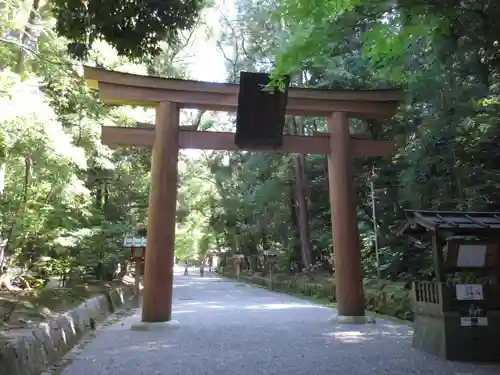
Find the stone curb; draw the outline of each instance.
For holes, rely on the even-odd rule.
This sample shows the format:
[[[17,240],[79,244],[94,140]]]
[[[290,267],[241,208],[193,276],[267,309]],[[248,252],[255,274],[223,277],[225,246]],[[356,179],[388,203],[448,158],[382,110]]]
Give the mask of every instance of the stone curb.
[[[86,301],[79,306],[57,316],[32,328],[16,332],[14,337],[0,338],[0,374],[11,375],[38,375],[57,362],[71,349],[76,345],[81,337],[90,330],[94,330],[98,324],[102,322],[112,313],[123,306],[133,296],[133,288],[122,287],[113,289],[106,293],[92,298]]]

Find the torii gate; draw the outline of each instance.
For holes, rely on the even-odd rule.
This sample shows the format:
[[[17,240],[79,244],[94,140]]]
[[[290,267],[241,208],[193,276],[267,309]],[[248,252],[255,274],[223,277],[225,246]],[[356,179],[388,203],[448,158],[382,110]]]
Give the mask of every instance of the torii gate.
[[[156,108],[155,128],[102,127],[102,143],[111,146],[136,146],[153,148],[150,196],[148,206],[147,254],[145,261],[142,322],[149,323],[170,321],[172,313],[172,293],[176,219],[177,167],[179,149],[241,150],[234,144],[234,133],[183,130],[179,125],[179,108],[194,108],[207,110],[235,112],[238,105],[239,85],[143,76],[84,66],[84,75],[90,88],[98,89],[101,100],[106,104],[143,106]],[[365,316],[361,261],[355,198],[352,181],[350,159],[354,156],[390,156],[394,150],[392,141],[357,139],[349,134],[348,117],[367,119],[387,119],[392,117],[403,98],[402,90],[326,90],[302,88],[289,88],[286,115],[327,116],[328,133],[315,136],[283,135],[283,145],[278,148],[266,147],[244,148],[255,151],[276,151],[305,154],[326,154],[328,158],[328,168],[334,255],[335,259],[337,308],[340,321],[353,322]]]

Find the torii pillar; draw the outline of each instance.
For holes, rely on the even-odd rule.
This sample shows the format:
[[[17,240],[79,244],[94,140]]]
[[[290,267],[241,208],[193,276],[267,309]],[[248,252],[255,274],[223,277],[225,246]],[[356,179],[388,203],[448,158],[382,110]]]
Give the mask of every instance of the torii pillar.
[[[151,182],[148,206],[148,217],[147,250],[145,258],[144,287],[143,294],[142,323],[153,323],[170,321],[172,316],[173,273],[175,245],[176,212],[179,144],[178,145],[179,123],[179,109],[177,104],[169,102],[161,102],[156,109],[155,132],[151,172]]]
[[[352,180],[351,144],[347,113],[335,112],[328,117],[327,122],[330,144],[330,151],[328,155],[329,195],[330,196],[335,275],[338,321],[348,323],[363,323],[365,314],[364,305],[363,280],[358,229],[357,225],[355,192]]]

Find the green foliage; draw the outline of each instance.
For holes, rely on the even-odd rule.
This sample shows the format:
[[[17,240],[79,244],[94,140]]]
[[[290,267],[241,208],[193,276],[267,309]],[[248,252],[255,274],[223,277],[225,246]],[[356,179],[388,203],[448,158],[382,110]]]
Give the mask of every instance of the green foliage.
[[[30,281],[30,286],[53,278],[74,279],[93,277],[111,280],[119,268],[123,271],[128,256],[122,247],[123,235],[146,225],[151,150],[129,149],[110,150],[100,143],[100,129],[102,124],[131,122],[129,117],[141,118],[154,115],[151,111],[128,108],[110,108],[100,104],[96,95],[88,89],[77,73],[79,67],[66,52],[66,39],[55,37],[52,28],[56,21],[47,9],[34,7],[36,16],[30,21],[40,25],[42,31],[16,41],[16,37],[25,30],[29,12],[22,2],[2,1],[0,7],[9,11],[0,13],[0,30],[11,39],[1,39],[0,50],[0,63],[3,68],[0,75],[0,202],[2,209],[0,216],[0,266],[6,265],[14,272],[37,277],[37,282]],[[92,58],[118,69],[123,65],[130,66],[130,61],[122,57],[108,44],[95,42]],[[164,45],[168,42],[164,37],[162,53],[170,58],[159,62],[155,66],[167,69],[173,55]],[[190,13],[196,18],[198,10],[187,7],[179,15]],[[59,5],[77,10],[75,1]],[[147,70],[146,64],[133,66],[139,70]],[[189,26],[191,21],[185,18],[183,26]]]
[[[401,282],[393,282],[385,280],[366,280],[364,286],[365,306],[368,311],[377,313],[407,321],[413,320],[413,315],[412,294],[411,289]],[[309,280],[303,277],[292,276],[280,277],[273,278],[272,284],[268,283],[270,278],[255,274],[251,275],[244,273],[239,278],[243,280],[260,286],[274,290],[292,294],[304,298],[311,299],[315,302],[330,305],[336,301],[335,290],[334,284],[330,278],[319,275],[316,280]],[[234,270],[229,269],[224,272],[225,277],[235,277]]]
[[[227,66],[230,77],[236,80],[238,70],[271,71],[276,83],[286,74],[292,74],[292,85],[326,88],[355,89],[386,88],[403,85],[408,99],[391,121],[351,121],[351,132],[375,139],[394,139],[397,151],[392,159],[365,158],[355,160],[354,179],[358,205],[358,219],[365,276],[376,276],[377,270],[369,180],[373,179],[376,190],[379,271],[383,278],[405,280],[433,277],[430,241],[396,237],[395,233],[404,219],[403,210],[407,208],[454,210],[498,210],[498,174],[494,165],[498,159],[498,80],[499,64],[491,47],[496,43],[492,31],[499,32],[495,19],[500,15],[500,8],[487,1],[465,4],[426,2],[333,1],[319,2],[282,0],[277,3],[259,0],[237,0],[237,20],[223,19],[226,29],[220,44],[229,58]],[[206,166],[212,171],[218,193],[212,207],[211,227],[219,237],[218,247],[242,253],[252,260],[252,270],[263,267],[255,261],[268,244],[280,251],[279,268],[287,272],[302,256],[292,188],[296,179],[291,156],[251,153],[228,155],[213,154]],[[331,232],[326,159],[321,156],[306,156],[306,194],[313,258],[325,264],[331,259]],[[305,134],[325,130],[324,119],[302,118]],[[296,132],[288,123],[285,132]]]
[[[404,87],[408,98],[394,118],[386,121],[351,120],[351,133],[376,139],[395,139],[396,152],[392,158],[357,158],[354,163],[354,187],[357,197],[357,213],[365,275],[407,282],[415,278],[432,278],[429,242],[395,236],[406,208],[461,210],[499,210],[500,117],[498,44],[500,8],[487,0],[473,3],[351,0],[307,1],[236,0],[236,20],[221,17],[222,33],[218,44],[226,53],[228,81],[236,81],[241,70],[270,72],[278,89],[285,74],[291,76],[291,85],[324,88],[357,89]],[[104,67],[174,77],[185,77],[185,64],[173,63],[191,38],[173,31],[191,27],[204,3],[197,1],[187,3],[95,2],[86,3],[53,1],[38,10],[31,23],[41,26],[38,33],[24,33],[30,31],[29,12],[17,1],[1,1],[0,30],[5,37],[0,43],[0,205],[0,248],[12,265],[42,273],[43,277],[96,274],[108,279],[127,258],[121,246],[122,235],[146,226],[151,150],[133,148],[110,150],[100,144],[99,133],[101,124],[130,124],[136,120],[152,119],[153,111],[127,107],[113,108],[102,105],[77,74],[78,66],[66,49],[69,40],[74,52]],[[296,156],[271,153],[232,152],[182,153],[179,168],[176,256],[179,260],[207,259],[214,250],[245,254],[248,268],[268,272],[261,259],[265,249],[279,252],[276,270],[283,274],[300,270],[308,254],[301,244],[297,198],[305,200],[313,266],[331,273],[332,247],[326,156],[304,156],[304,192],[298,193]],[[285,133],[310,134],[326,130],[324,118],[296,118],[287,120]],[[200,130],[233,130],[232,118],[226,124],[209,114],[196,124]],[[369,185],[370,179],[374,181],[377,215],[377,255]],[[150,7],[161,11],[160,18],[153,20],[157,14]],[[130,63],[143,56],[142,64]]]
[[[89,49],[96,40],[102,39],[108,43],[117,50],[118,54],[134,59],[140,59],[150,56],[160,55],[162,42],[175,43],[178,37],[178,32],[195,26],[200,12],[206,3],[202,0],[164,1],[138,1],[118,0],[108,1],[92,0],[84,2],[77,0],[52,0],[54,15],[57,21],[56,30],[59,35],[69,39],[68,49],[71,54],[79,58],[87,57]]]

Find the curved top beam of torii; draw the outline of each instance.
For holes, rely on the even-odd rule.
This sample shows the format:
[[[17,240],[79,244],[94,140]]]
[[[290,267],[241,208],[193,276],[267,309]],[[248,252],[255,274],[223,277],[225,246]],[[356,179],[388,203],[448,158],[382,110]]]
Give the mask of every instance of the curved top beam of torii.
[[[216,83],[156,77],[138,75],[113,71],[94,67],[84,66],[84,76],[89,87],[99,90],[100,98],[104,103],[122,105],[137,105],[151,107],[155,107],[161,102],[177,102],[180,108],[194,108],[206,110],[235,112],[237,108],[238,100],[239,84]],[[287,114],[291,115],[314,116],[327,116],[334,112],[346,112],[349,117],[365,119],[386,119],[393,116],[404,97],[404,92],[399,89],[373,90],[343,90],[300,88],[290,87],[288,94]]]
[[[137,105],[151,107],[157,106],[162,102],[176,102],[179,108],[195,108],[203,110],[226,111],[237,111],[239,85],[233,84],[215,83],[137,75],[84,66],[84,76],[90,88],[98,89],[100,98],[105,104],[126,105]],[[357,118],[380,119],[392,117],[403,98],[403,91],[398,89],[384,90],[335,90],[300,88],[290,88],[288,94],[287,114],[291,115],[320,116],[328,116],[335,112],[345,112],[347,116]],[[179,134],[179,147],[212,150],[239,150],[234,141],[234,133],[198,131],[181,127]],[[138,128],[102,126],[101,142],[111,147],[125,146],[152,147],[155,139],[155,128],[136,127]],[[329,133],[310,136],[284,135],[282,147],[276,148],[265,147],[252,149],[254,151],[275,151],[306,154],[327,154],[330,150]],[[353,156],[390,156],[394,151],[393,141],[361,139],[352,136],[350,149]]]

